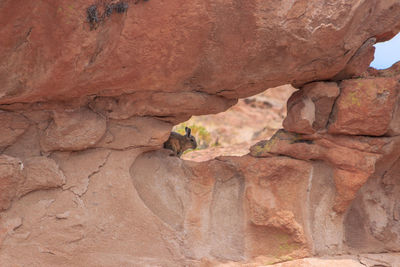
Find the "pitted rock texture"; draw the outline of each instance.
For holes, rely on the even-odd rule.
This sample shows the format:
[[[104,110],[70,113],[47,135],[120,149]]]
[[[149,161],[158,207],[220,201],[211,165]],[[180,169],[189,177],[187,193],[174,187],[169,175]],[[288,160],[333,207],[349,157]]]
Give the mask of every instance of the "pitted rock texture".
[[[311,182],[312,186],[325,184],[324,194],[320,196],[312,189],[310,199],[317,206],[310,213],[315,215],[310,225],[313,238],[312,246],[313,252],[322,255],[334,250],[345,250],[355,253],[383,250],[390,251],[397,251],[399,244],[397,237],[399,233],[397,202],[394,198],[397,191],[398,170],[400,154],[400,136],[389,127],[398,123],[397,111],[400,105],[398,94],[399,86],[398,78],[399,72],[397,63],[391,68],[384,71],[369,70],[361,79],[344,80],[339,83],[340,92],[330,102],[331,112],[316,112],[317,108],[312,110],[328,124],[318,129],[313,129],[311,134],[304,133],[306,129],[312,129],[314,121],[305,124],[299,117],[307,107],[300,102],[303,98],[312,101],[308,85],[293,94],[288,103],[288,118],[284,121],[285,128],[291,132],[280,130],[269,140],[260,142],[251,148],[251,155],[258,157],[273,157],[286,155],[296,159],[318,161],[319,165],[314,165],[314,170],[319,181]],[[321,88],[331,88],[332,83],[318,83]],[[314,235],[322,229],[325,229],[324,234]],[[383,102],[381,91],[387,92]],[[333,128],[342,130],[334,132]],[[355,122],[346,124],[350,120]],[[355,95],[364,97],[356,98]],[[355,93],[349,94],[349,90]],[[338,118],[339,112],[342,118]]]
[[[322,132],[327,131],[331,134],[348,135],[360,135],[381,136],[385,135],[394,136],[400,134],[400,122],[399,124],[400,113],[399,109],[400,105],[400,86],[399,81],[400,77],[399,62],[389,69],[385,71],[375,72],[375,76],[371,76],[367,72],[357,79],[349,79],[337,82],[320,82],[307,84],[289,98],[288,103],[288,114],[284,121],[283,125],[286,130],[293,132],[305,134],[311,134],[318,131]]]
[[[371,177],[361,189],[357,197],[352,203],[346,216],[345,221],[345,238],[346,242],[353,250],[366,253],[371,250],[375,251],[379,248],[392,251],[398,251],[400,248],[398,241],[398,236],[400,232],[399,217],[399,208],[398,195],[400,188],[399,180],[400,166],[400,159],[398,158],[396,162],[382,175],[375,175]]]
[[[381,161],[385,161],[385,167],[390,166],[397,157],[400,156],[400,136],[391,138],[378,138],[364,137],[352,138],[345,136],[338,137],[330,135],[304,135],[289,133],[282,130],[276,133],[270,140],[259,142],[251,148],[251,154],[257,157],[267,157],[275,155],[287,155],[291,157],[306,160],[321,160],[328,163],[334,167],[334,178],[337,189],[336,203],[334,209],[339,212],[343,212],[347,209],[348,205],[354,198],[356,193],[372,174],[377,171],[376,167]]]
[[[390,127],[391,122],[399,119],[392,115],[399,105],[399,99],[400,85],[398,81],[398,77],[380,77],[372,79],[361,79],[345,80],[340,83],[340,95],[336,101],[332,116],[332,121],[328,128],[329,133],[338,134],[363,135],[381,136],[386,134],[390,131],[393,134],[400,134],[400,132],[393,131]]]
[[[1,5],[2,43],[0,50],[1,62],[0,85],[0,103],[29,102],[78,98],[91,95],[117,96],[122,94],[143,93],[149,98],[158,93],[179,93],[179,99],[190,101],[181,92],[204,93],[232,98],[248,96],[272,87],[288,83],[303,84],[310,81],[330,79],[340,73],[342,78],[357,75],[365,69],[371,59],[370,54],[363,52],[372,50],[373,40],[384,41],[392,37],[400,29],[400,2],[387,0],[381,1],[278,1],[266,2],[253,0],[239,3],[196,0],[192,1],[178,0],[172,2],[142,1],[135,5],[133,0],[125,1],[129,6],[126,12],[113,14],[92,30],[87,18],[87,8],[95,3],[100,11],[109,1],[96,1],[81,0],[72,2],[65,0],[56,3],[45,1],[33,1],[28,4],[21,0],[5,0]],[[156,107],[156,99],[149,104]]]

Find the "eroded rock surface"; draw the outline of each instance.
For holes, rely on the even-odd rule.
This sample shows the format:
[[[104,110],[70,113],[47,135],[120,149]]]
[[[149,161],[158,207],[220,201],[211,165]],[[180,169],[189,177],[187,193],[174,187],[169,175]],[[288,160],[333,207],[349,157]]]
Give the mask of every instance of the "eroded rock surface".
[[[0,8],[3,28],[1,35],[2,43],[0,53],[2,60],[0,103],[47,101],[51,99],[63,100],[91,95],[116,96],[135,93],[144,94],[146,99],[161,96],[162,100],[170,98],[164,94],[172,93],[172,101],[184,102],[207,94],[233,98],[248,96],[272,87],[288,83],[303,84],[310,81],[330,79],[340,73],[341,79],[362,73],[369,63],[374,42],[388,40],[399,30],[400,4],[396,1],[355,1],[337,2],[316,0],[310,1],[275,1],[267,3],[253,0],[238,4],[227,2],[199,1],[186,1],[182,0],[171,2],[142,1],[136,5],[130,0],[125,1],[128,6],[126,12],[114,13],[93,29],[88,21],[87,8],[95,3],[100,16],[108,1],[93,2],[85,0],[71,2],[64,0],[51,5],[46,2],[33,1],[26,6],[22,0],[5,0]],[[151,99],[149,105],[156,107],[157,99]],[[206,106],[204,111],[212,107]]]
[[[22,162],[15,158],[5,155],[1,155],[0,160],[0,179],[1,184],[0,188],[1,192],[0,197],[0,210],[6,209],[10,207],[12,201],[16,195],[18,186],[22,179]]]
[[[361,79],[345,80],[340,83],[340,95],[336,101],[332,116],[332,121],[328,129],[329,132],[335,134],[362,135],[381,136],[389,133],[389,131],[399,135],[399,132],[394,132],[389,128],[392,121],[396,121],[398,118],[392,116],[395,110],[399,105],[399,97],[400,85],[398,81],[399,77],[382,77],[371,79]]]
[[[54,111],[53,120],[43,134],[40,140],[41,147],[44,151],[65,150],[82,150],[91,147],[101,139],[106,130],[106,119],[87,109],[70,112],[62,112]]]
[[[92,106],[87,109],[78,108],[69,110],[55,118],[53,114],[60,114],[58,107],[48,103],[42,111],[35,105],[30,106],[22,105],[21,114],[27,120],[26,129],[5,148],[1,191],[2,215],[0,221],[0,262],[6,265],[31,263],[33,254],[37,264],[48,266],[63,261],[67,265],[89,266],[102,265],[201,265],[208,261],[212,264],[224,261],[264,264],[317,255],[351,254],[397,251],[400,246],[397,237],[400,230],[397,200],[400,148],[400,136],[396,135],[396,116],[399,103],[397,98],[390,103],[391,120],[385,120],[385,136],[364,136],[329,132],[330,127],[336,122],[335,108],[341,110],[338,100],[343,92],[340,82],[319,82],[309,84],[295,93],[289,102],[286,130],[280,130],[269,140],[262,141],[252,147],[249,155],[238,157],[222,157],[203,162],[182,161],[166,150],[150,151],[160,148],[168,135],[172,125],[161,118],[133,116],[126,118],[112,115]],[[389,79],[394,86],[387,89],[396,92],[397,70],[365,73],[364,78],[346,81]],[[304,133],[304,122],[296,117],[306,107],[298,99],[308,99],[313,106],[313,119],[306,124],[311,133]],[[375,257],[359,258],[327,261],[323,264],[357,264],[376,261]],[[310,266],[320,264],[318,258],[292,262]],[[56,136],[51,149],[42,145],[46,136]],[[362,101],[356,107],[363,111],[370,102]],[[362,83],[351,88],[356,92],[365,90]],[[74,144],[73,131],[82,133]],[[10,105],[8,113],[14,114],[16,106]],[[379,105],[389,106],[379,102],[373,110],[379,110]],[[369,121],[361,116],[367,126]]]
[[[182,236],[184,255],[190,258],[200,259],[204,257],[209,258],[218,258],[230,260],[242,260],[260,255],[271,255],[277,257],[289,254],[300,255],[308,255],[307,244],[303,226],[304,220],[299,199],[305,200],[305,194],[311,169],[311,165],[305,162],[284,157],[276,158],[256,159],[250,156],[240,157],[226,157],[207,162],[197,163],[182,161],[175,157],[169,157],[169,152],[162,151],[157,153],[151,152],[144,154],[137,159],[131,169],[131,175],[136,189],[147,207],[158,217],[177,231],[177,234]],[[158,176],[164,177],[159,181]],[[253,175],[258,172],[258,176]]]
[[[5,26],[1,31],[0,96],[0,212],[0,266],[190,266],[215,265],[222,262],[266,264],[307,257],[352,253],[359,256],[323,262],[319,259],[303,259],[280,266],[334,264],[354,266],[396,264],[396,254],[364,254],[399,251],[400,219],[398,201],[400,144],[399,63],[388,70],[365,70],[371,59],[374,42],[387,40],[396,34],[400,26],[400,3],[396,1],[273,1],[267,4],[261,1],[183,1],[161,2],[157,1],[121,2],[123,9],[88,23],[87,8],[94,3],[100,14],[107,14],[107,1],[89,2],[85,0],[59,2],[6,0],[0,4],[0,20]],[[271,138],[252,146],[250,154],[240,157],[221,157],[203,162],[183,161],[161,148],[173,125],[195,115],[220,112],[235,104],[238,99],[287,82],[300,88],[288,101],[288,115],[283,128]]]
[[[171,124],[149,117],[130,117],[132,118],[121,120],[109,120],[108,127],[104,136],[96,146],[99,147],[115,149],[123,149],[143,147],[159,147],[169,136],[169,132],[171,128]]]
[[[18,114],[14,113],[1,111],[0,114],[0,123],[2,126],[2,134],[0,137],[0,149],[1,149],[14,143],[20,135],[24,133],[27,129],[29,125],[28,120],[26,119],[22,116]]]
[[[28,193],[33,191],[50,189],[59,187],[65,183],[65,178],[63,174],[59,169],[57,163],[46,157],[36,157],[28,158],[22,161],[22,160],[5,155],[1,155],[1,192],[1,202],[0,211],[9,208],[14,198],[19,198]]]
[[[340,92],[339,86],[335,83],[314,82],[306,85],[300,90],[296,92],[289,98],[287,106],[289,112],[283,123],[283,126],[286,130],[298,133],[311,134],[321,130],[325,129],[334,103]]]
[[[283,124],[288,131],[280,130],[269,140],[260,142],[251,148],[251,155],[258,157],[273,157],[286,155],[296,159],[318,161],[318,168],[314,165],[314,170],[318,170],[319,181],[312,182],[310,198],[315,205],[311,213],[313,217],[311,224],[314,254],[327,254],[334,250],[348,250],[352,252],[366,252],[379,250],[378,247],[391,251],[396,251],[399,245],[398,241],[397,202],[393,197],[397,189],[397,181],[399,177],[398,166],[400,154],[400,136],[390,126],[398,124],[397,111],[400,105],[398,96],[399,86],[399,71],[397,63],[391,69],[383,71],[370,71],[364,74],[362,79],[345,80],[339,83],[340,92],[332,105],[332,101],[323,107],[331,106],[332,112],[317,112],[317,108],[311,110],[322,117],[324,127],[313,128],[315,120],[305,124],[299,115],[309,111],[307,106],[301,103],[302,98],[311,100],[309,85],[294,93],[288,103],[288,117]],[[312,187],[325,182],[324,196],[313,193]],[[326,88],[326,93],[332,87],[332,83],[319,83],[319,87]],[[307,134],[307,129],[312,129],[311,133]]]
[[[20,197],[32,191],[40,190],[44,190],[58,187],[62,186],[65,182],[65,178],[63,174],[59,169],[57,163],[53,160],[46,157],[33,157],[24,160],[25,180],[18,188],[18,196]]]

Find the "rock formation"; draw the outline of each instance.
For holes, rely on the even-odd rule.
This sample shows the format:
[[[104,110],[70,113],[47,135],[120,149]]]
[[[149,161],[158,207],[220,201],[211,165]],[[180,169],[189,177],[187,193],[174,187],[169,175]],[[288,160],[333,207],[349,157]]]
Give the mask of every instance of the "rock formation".
[[[400,112],[399,95],[400,63],[384,71],[366,70],[372,58],[374,43],[388,40],[400,30],[400,2],[395,0],[351,1],[168,1],[40,1],[5,0],[0,3],[1,41],[0,85],[0,225],[0,266],[185,266],[215,265],[221,262],[265,264],[311,256],[359,255],[337,260],[332,259],[333,264],[398,264],[397,254],[371,255],[377,253],[400,251],[400,217],[398,201],[400,161]],[[249,154],[241,157],[221,157],[205,162],[182,161],[161,148],[173,125],[195,115],[218,113],[235,104],[239,99],[288,82],[299,88],[288,101],[288,115],[281,130],[272,137],[253,146]],[[297,263],[319,266],[318,259],[301,259]]]
[[[285,128],[294,132],[280,130],[269,141],[262,141],[251,148],[251,155],[258,157],[286,156],[311,162],[320,173],[309,177],[309,189],[305,189],[310,195],[312,205],[309,220],[313,241],[311,245],[313,253],[325,255],[333,251],[358,252],[398,251],[399,247],[396,213],[396,202],[394,198],[399,174],[396,170],[400,156],[400,141],[396,126],[399,121],[397,109],[400,105],[399,98],[400,87],[399,80],[399,62],[390,69],[371,76],[368,72],[363,77],[339,82],[340,93],[334,100],[334,106],[330,100],[333,86],[331,82],[306,85],[304,89],[294,93],[288,102],[288,115],[284,123]],[[313,89],[326,87],[325,93],[317,95]],[[331,106],[331,112],[325,112],[327,106]],[[321,121],[326,125],[320,129]],[[323,100],[326,104],[321,106]],[[318,177],[316,182],[314,177]]]

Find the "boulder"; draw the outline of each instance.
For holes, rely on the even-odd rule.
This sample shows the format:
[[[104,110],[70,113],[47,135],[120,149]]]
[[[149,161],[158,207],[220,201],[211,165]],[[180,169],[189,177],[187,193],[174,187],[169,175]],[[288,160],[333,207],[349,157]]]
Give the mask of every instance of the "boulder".
[[[98,147],[116,149],[123,149],[145,147],[159,147],[168,139],[172,125],[166,122],[149,117],[133,117],[123,120],[109,120],[105,136],[94,146]]]
[[[27,4],[22,0],[5,0],[0,9],[1,24],[4,25],[0,38],[3,42],[0,51],[2,63],[0,103],[31,102],[77,98],[92,95],[115,96],[141,92],[145,92],[149,98],[161,92],[179,94],[180,103],[184,99],[180,92],[199,92],[231,98],[245,97],[275,86],[290,83],[298,85],[313,81],[331,79],[341,72],[354,74],[366,66],[370,58],[371,40],[384,41],[399,30],[400,6],[397,1],[348,1],[344,4],[340,2],[302,1],[274,1],[267,4],[252,0],[240,4],[199,0],[193,1],[182,0],[165,3],[153,1],[142,1],[136,5],[130,0],[125,1],[128,6],[119,12],[104,12],[110,1],[91,2],[86,0],[69,1],[63,0],[54,5],[36,1]],[[88,10],[93,4],[97,13],[92,19],[88,20]],[[152,99],[149,106],[155,107],[158,100]]]
[[[336,134],[361,135],[380,136],[388,134],[390,130],[393,116],[399,105],[399,97],[400,85],[397,78],[391,77],[377,77],[372,79],[365,78],[345,80],[340,83],[341,92],[336,102],[331,119],[332,120],[328,128],[329,133]]]
[[[26,131],[29,126],[29,121],[23,116],[16,113],[10,112],[0,111],[0,125],[2,125],[2,132],[0,136],[0,149],[10,145],[14,143],[17,139],[20,136]]]
[[[18,187],[21,182],[24,179],[22,171],[23,169],[23,164],[19,159],[15,158],[5,155],[0,155],[0,210],[4,210],[9,208],[11,204],[17,193]]]
[[[24,171],[25,181],[18,186],[18,191],[17,193],[18,197],[25,195],[30,192],[38,190],[44,190],[52,188],[61,187],[65,183],[65,179],[64,175],[60,169],[55,161],[46,157],[34,157],[24,160]]]
[[[40,138],[41,147],[43,151],[64,150],[83,150],[96,144],[103,136],[106,130],[106,120],[102,117],[88,109],[83,109],[81,110],[69,112],[70,111],[62,112],[54,111],[53,120],[48,127],[43,133]]]
[[[283,122],[283,127],[288,131],[305,134],[311,134],[317,131],[321,131],[325,130],[331,113],[333,105],[340,92],[340,91],[336,83],[332,82],[314,82],[306,85],[292,95],[289,99],[287,105],[288,112],[287,116]]]

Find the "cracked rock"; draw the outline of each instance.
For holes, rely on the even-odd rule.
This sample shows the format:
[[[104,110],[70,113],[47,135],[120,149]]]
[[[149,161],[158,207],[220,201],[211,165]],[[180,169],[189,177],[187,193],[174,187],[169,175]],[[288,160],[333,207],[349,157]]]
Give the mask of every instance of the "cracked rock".
[[[89,184],[89,180],[92,175],[98,172],[104,164],[105,164],[110,153],[111,152],[106,150],[100,149],[93,150],[89,150],[81,152],[58,152],[53,154],[52,157],[55,161],[57,161],[64,174],[66,178],[66,182],[63,186],[64,190],[69,190],[76,194],[76,195],[81,196],[86,192]]]

